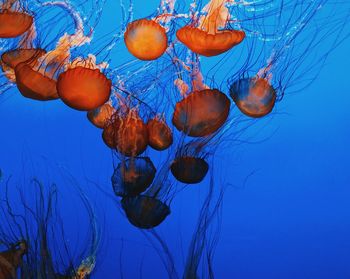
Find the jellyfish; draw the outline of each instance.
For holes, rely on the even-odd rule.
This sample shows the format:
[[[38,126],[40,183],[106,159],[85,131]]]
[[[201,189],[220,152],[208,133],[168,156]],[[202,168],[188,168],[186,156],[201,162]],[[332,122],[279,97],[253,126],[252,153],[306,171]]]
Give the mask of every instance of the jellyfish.
[[[114,191],[117,196],[136,196],[140,194],[146,190],[152,183],[156,173],[156,169],[149,157],[137,157],[135,158],[131,158],[121,161],[115,169],[112,178],[111,178]]]
[[[79,67],[69,69],[59,75],[57,82],[57,93],[63,102],[74,109],[86,111],[95,109],[108,101],[111,89],[111,81],[98,69],[90,69],[86,67],[77,66]]]
[[[17,278],[17,271],[22,261],[23,256],[27,253],[28,248],[27,243],[27,242],[23,240],[13,245],[11,245],[11,248],[5,251],[0,252],[0,278],[3,279],[10,279]]]
[[[158,23],[155,20],[141,19],[132,22],[129,24],[124,35],[124,40],[127,48],[132,55],[141,60],[154,60],[162,56],[166,49],[167,49],[168,41],[165,29]]]
[[[160,151],[164,150],[170,147],[173,142],[173,137],[172,132],[168,125],[166,123],[164,118],[157,116],[149,120],[147,124],[148,132],[149,138],[148,136],[149,144],[153,149]]]
[[[14,49],[4,52],[1,56],[1,61],[5,66],[6,67],[11,69],[14,70],[17,65],[21,63],[25,63],[29,64],[37,62],[37,60],[41,57],[46,54],[46,50],[39,48],[30,48],[28,49]]]
[[[29,14],[25,12],[12,10],[11,6],[15,3],[11,3],[11,1],[5,1],[1,8],[0,15],[0,38],[14,38],[22,35],[32,27],[33,21],[33,17]],[[9,7],[6,6],[9,5]]]
[[[139,195],[135,197],[124,197],[121,202],[123,208],[128,219],[130,223],[139,228],[144,229],[150,229],[156,227],[161,224],[170,213],[170,208],[163,202],[156,198],[143,195]]]
[[[170,168],[173,175],[177,180],[183,183],[190,184],[196,184],[201,182],[205,177],[208,171],[209,167],[208,163],[202,158],[198,157],[182,156],[184,157],[179,157],[175,159],[172,163]]]
[[[146,150],[148,143],[148,133],[147,126],[140,117],[138,113],[137,109],[131,109],[126,113],[116,112],[111,118],[109,122],[103,130],[102,137],[106,145],[111,148],[116,150],[120,153],[125,156],[138,156]]]
[[[202,137],[210,135],[217,131],[225,122],[229,114],[230,106],[230,100],[223,93],[216,89],[205,89],[203,90],[193,92],[176,104],[172,122],[177,129],[192,137]]]
[[[267,79],[254,77],[252,78],[246,78],[238,80],[231,85],[230,90],[230,94],[233,100],[242,113],[248,116],[256,118],[262,117],[270,113],[275,105],[276,97],[276,93],[273,87],[269,83]]]
[[[95,109],[88,111],[87,116],[90,122],[95,126],[102,129],[106,126],[109,120],[115,112],[115,109],[109,104],[107,103]]]
[[[200,55],[207,56],[215,56],[224,53],[242,42],[245,37],[245,32],[240,30],[235,30],[225,29],[230,16],[229,10],[225,5],[228,0],[211,0],[209,4],[205,6],[202,12],[207,14],[201,16],[198,22],[198,27],[193,24],[185,26],[178,30],[176,34],[177,38],[187,47],[192,51]]]

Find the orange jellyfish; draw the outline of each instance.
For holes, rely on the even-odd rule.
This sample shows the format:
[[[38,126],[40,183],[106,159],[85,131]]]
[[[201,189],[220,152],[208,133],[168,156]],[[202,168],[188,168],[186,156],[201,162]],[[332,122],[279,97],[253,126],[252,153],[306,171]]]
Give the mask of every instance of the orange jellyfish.
[[[97,127],[103,129],[107,124],[109,120],[115,112],[115,109],[109,104],[107,103],[93,110],[88,111],[87,116],[90,122]]]
[[[150,229],[155,227],[161,224],[170,213],[170,208],[166,204],[159,200],[153,197],[143,196],[145,195],[140,195],[135,197],[124,197],[121,202],[123,208],[130,223],[139,228],[144,229]]]
[[[149,138],[148,137],[149,143],[149,145],[154,149],[159,151],[164,150],[171,146],[173,142],[173,137],[172,132],[168,125],[166,123],[164,119],[158,116],[157,116],[152,119],[148,121],[147,125]]]
[[[160,57],[165,51],[167,49],[168,41],[165,29],[158,23],[153,20],[141,19],[132,22],[129,24],[124,35],[124,40],[127,48],[132,55],[141,60],[154,60]]]
[[[205,89],[200,91],[195,91],[176,104],[172,121],[174,125],[178,130],[183,132],[192,137],[200,137],[207,136],[217,131],[225,122],[228,116],[230,108],[230,100],[221,91],[214,89]]]
[[[12,11],[6,9],[1,12],[0,13],[0,38],[14,38],[19,36],[23,34],[27,31],[29,30],[33,23],[33,17],[30,15],[26,13],[22,12]]]
[[[202,16],[199,20],[198,27],[196,27],[191,25],[185,26],[177,31],[176,35],[179,40],[191,50],[197,54],[210,57],[211,56],[215,56],[225,52],[242,42],[245,37],[245,31],[225,29],[230,15],[228,9],[225,5],[228,0],[213,0],[204,8],[204,12],[208,14]]]
[[[173,175],[177,180],[183,183],[190,184],[195,184],[201,182],[207,174],[209,167],[208,163],[204,159],[197,157],[187,156],[183,156],[175,159],[172,163],[170,168]]]
[[[4,52],[1,56],[1,61],[3,65],[7,68],[14,70],[17,65],[21,63],[28,63],[30,64],[31,62],[35,63],[39,57],[41,57],[47,53],[44,49],[36,48],[29,48],[27,49],[15,49]]]
[[[137,110],[133,109],[128,111],[125,115],[117,112],[112,117],[107,125],[103,130],[102,137],[106,145],[113,149],[115,149],[123,155],[126,156],[136,156],[142,153],[146,150],[148,143],[148,132],[146,124],[143,121],[138,114]]]
[[[17,270],[20,265],[23,255],[27,253],[27,243],[24,241],[18,242],[15,246],[10,249],[6,251],[0,252],[0,278],[3,279],[10,279],[17,278]]]
[[[263,78],[254,77],[252,78],[245,78],[235,81],[230,87],[230,95],[237,106],[242,113],[248,116],[256,118],[262,117],[270,113],[275,105],[276,97],[276,92],[267,79]]]
[[[154,165],[149,157],[137,157],[124,160],[118,164],[117,168],[114,171],[112,178],[111,178],[114,191],[117,196],[136,196],[140,194],[146,190],[152,183],[154,179],[156,173],[156,169]]]
[[[60,74],[57,81],[57,91],[59,96],[65,104],[77,110],[87,111],[88,110],[93,110],[107,102],[110,96],[111,88],[111,81],[98,69],[92,69],[80,66],[77,67],[68,69],[68,70]]]
[[[37,100],[45,101],[57,99],[59,98],[56,87],[56,81],[48,76],[47,76],[36,70],[32,67],[24,62],[17,65],[15,68],[16,83],[19,90],[21,94],[25,97]]]

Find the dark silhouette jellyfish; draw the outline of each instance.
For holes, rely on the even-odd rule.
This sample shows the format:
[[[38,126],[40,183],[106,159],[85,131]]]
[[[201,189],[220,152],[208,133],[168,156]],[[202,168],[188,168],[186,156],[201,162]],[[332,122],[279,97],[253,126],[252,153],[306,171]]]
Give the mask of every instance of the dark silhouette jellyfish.
[[[270,113],[275,105],[276,97],[276,91],[269,83],[267,79],[254,77],[252,78],[246,78],[240,79],[234,82],[230,87],[230,94],[233,100],[242,113],[248,116],[256,118],[262,117]]]
[[[95,109],[88,111],[87,116],[90,122],[95,126],[102,129],[106,126],[109,120],[115,112],[115,109],[109,104],[107,103]]]
[[[184,157],[179,157],[175,159],[172,163],[170,168],[173,175],[177,180],[183,183],[189,184],[193,184],[200,183],[205,177],[208,171],[209,167],[208,163],[202,158],[198,157],[182,156]]]
[[[65,104],[75,109],[86,111],[95,109],[107,102],[109,98],[111,90],[111,81],[98,69],[92,69],[80,66],[72,68],[60,74],[57,81],[57,91],[59,96]]]
[[[126,31],[124,35],[124,39],[126,46],[130,53],[136,57],[141,60],[154,60],[160,57],[165,51],[167,47],[168,41],[165,29],[158,23],[155,20],[141,19],[132,22],[128,25]]]
[[[33,17],[30,15],[26,13],[17,11],[13,11],[5,9],[0,12],[0,38],[14,38],[19,36],[23,34],[30,29],[33,23]]]
[[[116,150],[120,153],[125,156],[136,156],[142,153],[146,150],[148,143],[148,131],[146,125],[140,117],[136,109],[131,109],[126,113],[116,112],[111,118],[109,122],[105,127],[102,134],[102,137],[106,145],[111,148]]]
[[[29,64],[37,62],[38,58],[39,58],[46,54],[46,52],[44,49],[36,48],[30,48],[26,49],[15,49],[4,52],[1,56],[1,61],[5,66],[14,70],[17,65],[21,63],[25,63]]]
[[[28,249],[27,242],[23,240],[13,245],[11,245],[10,249],[0,252],[0,278],[3,279],[12,279],[17,278],[17,271],[22,261],[23,256],[26,254]]]
[[[121,161],[115,169],[112,178],[111,178],[114,191],[117,196],[136,196],[140,194],[146,190],[152,183],[154,179],[156,173],[156,169],[154,165],[149,157],[137,157],[135,158],[131,158]]]
[[[173,137],[172,132],[170,128],[165,121],[165,120],[159,117],[156,117],[150,120],[149,120],[147,124],[148,132],[149,138],[148,136],[149,144],[150,146],[156,150],[160,151],[169,148],[173,142]]]
[[[179,40],[192,51],[200,55],[207,56],[215,56],[225,52],[242,42],[245,37],[245,31],[225,29],[229,15],[228,10],[225,6],[225,1],[212,0],[206,7],[207,15],[202,16],[199,21],[198,26],[194,26],[194,24],[183,27],[177,31],[176,35]]]
[[[140,195],[135,197],[124,197],[121,201],[122,206],[128,219],[130,223],[139,228],[144,229],[151,229],[161,224],[170,213],[170,208],[163,202],[156,198],[143,195]]]
[[[193,92],[176,104],[172,122],[177,129],[192,137],[200,137],[207,136],[217,131],[225,122],[228,116],[230,108],[230,100],[221,91],[214,89],[207,89]]]
[[[53,100],[59,98],[56,87],[56,81],[49,77],[35,70],[29,65],[24,62],[19,64],[15,67],[15,71],[16,81],[17,87],[22,95],[28,98],[43,101]]]

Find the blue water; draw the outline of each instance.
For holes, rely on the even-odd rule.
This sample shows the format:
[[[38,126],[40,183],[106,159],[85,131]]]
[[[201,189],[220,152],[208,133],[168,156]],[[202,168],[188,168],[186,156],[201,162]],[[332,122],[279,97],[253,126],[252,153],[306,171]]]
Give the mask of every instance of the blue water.
[[[350,131],[348,127],[350,122],[349,57],[350,41],[347,40],[331,54],[319,75],[311,86],[295,94],[286,96],[277,106],[275,116],[268,121],[262,133],[257,134],[258,143],[241,143],[219,154],[213,175],[216,188],[226,184],[234,185],[227,188],[223,202],[220,234],[213,263],[215,277],[221,279],[289,278],[312,279],[350,279],[350,170]],[[110,179],[113,169],[111,152],[101,140],[101,132],[88,122],[85,114],[69,108],[59,101],[43,103],[24,98],[13,88],[1,104],[0,115],[2,129],[0,149],[0,166],[3,172],[18,177],[22,175],[30,160],[39,165],[48,162],[62,166],[72,174],[86,191],[99,216],[103,239],[98,256],[98,263],[92,277],[105,279],[120,278],[121,266],[125,278],[140,278],[140,269],[144,278],[167,278],[167,274],[156,251],[139,230],[131,226],[112,200],[88,183],[87,179],[93,181],[106,191],[111,191]],[[204,183],[192,186],[177,194],[171,205],[172,214],[157,230],[169,246],[181,275],[189,243],[209,181]],[[156,9],[157,1],[136,0],[134,4],[135,19],[150,14]],[[111,27],[114,10],[106,8],[98,30]],[[74,204],[62,202],[62,215],[71,215],[79,210]],[[80,228],[76,222],[68,222],[69,226],[64,229],[74,240]],[[118,64],[118,58],[129,55],[122,45],[110,58]],[[63,202],[70,191],[65,188],[61,195]],[[47,179],[47,174],[34,172],[37,177]],[[117,4],[107,3],[112,7],[119,8]]]

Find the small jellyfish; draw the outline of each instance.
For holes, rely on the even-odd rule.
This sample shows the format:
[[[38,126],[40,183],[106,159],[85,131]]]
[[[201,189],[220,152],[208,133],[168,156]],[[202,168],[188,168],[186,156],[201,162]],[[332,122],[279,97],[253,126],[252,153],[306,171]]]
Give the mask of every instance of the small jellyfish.
[[[207,136],[217,131],[225,122],[228,116],[230,108],[230,100],[221,91],[214,89],[205,89],[203,90],[193,92],[176,104],[172,121],[174,125],[178,130],[183,132],[192,137],[200,137]]]
[[[0,13],[0,38],[14,38],[19,36],[23,34],[30,29],[33,23],[33,17],[30,15],[24,12],[15,11],[11,11],[6,9],[1,12]]]
[[[123,155],[126,156],[137,156],[145,151],[147,147],[148,143],[148,133],[147,126],[140,117],[136,109],[131,109],[126,114],[122,114],[118,112],[114,114],[107,125],[103,130],[102,137],[106,145],[113,149],[115,149]]]
[[[53,79],[45,75],[38,71],[34,70],[34,68],[24,62],[19,64],[15,67],[15,71],[16,81],[17,87],[22,95],[28,98],[43,101],[53,100],[59,98],[56,87],[56,81]]]
[[[97,127],[103,129],[107,124],[109,120],[115,112],[115,109],[109,104],[107,103],[95,109],[88,111],[87,116],[90,122]]]
[[[190,184],[196,184],[201,182],[205,177],[208,171],[209,167],[208,163],[204,159],[199,157],[186,156],[182,156],[175,159],[172,163],[170,168],[173,175],[177,180],[183,183]]]
[[[132,22],[128,25],[127,29],[124,35],[124,39],[126,46],[130,53],[136,57],[141,60],[154,60],[160,57],[165,51],[167,47],[168,41],[165,29],[158,23],[155,20],[141,19]]]
[[[119,163],[117,167],[114,171],[112,178],[111,178],[114,191],[117,196],[136,196],[140,194],[146,190],[152,183],[154,179],[156,173],[156,169],[149,157],[138,157],[125,160]]]
[[[1,56],[1,61],[3,65],[7,68],[14,70],[17,65],[21,63],[30,63],[34,62],[35,63],[39,57],[41,57],[47,53],[44,49],[36,48],[29,48],[27,49],[14,49],[4,52]]]
[[[123,208],[128,219],[130,223],[139,228],[144,229],[150,229],[155,227],[161,224],[170,213],[170,208],[166,204],[155,198],[142,195],[134,197],[124,197],[121,202]]]
[[[17,270],[21,264],[22,258],[27,252],[28,247],[26,241],[25,242],[24,240],[19,242],[12,247],[8,250],[1,252],[0,253],[0,278],[3,279],[10,279],[17,278]]]
[[[77,110],[87,111],[95,109],[107,102],[110,96],[111,88],[111,81],[98,69],[92,69],[80,66],[77,67],[68,69],[68,70],[60,74],[57,81],[57,91],[59,96],[65,104]]]
[[[200,55],[207,56],[215,56],[225,52],[242,42],[245,37],[245,31],[225,29],[228,20],[230,16],[228,9],[225,5],[226,0],[213,0],[204,8],[204,12],[206,15],[201,16],[197,27],[190,25],[185,26],[178,30],[176,34],[177,38],[192,51]]]
[[[171,129],[169,127],[165,121],[165,120],[160,117],[156,116],[156,117],[148,121],[147,125],[148,131],[148,135],[149,145],[156,150],[161,151],[166,149],[170,147],[173,142],[173,137]]]
[[[246,115],[252,117],[257,118],[262,117],[270,113],[275,105],[276,97],[276,92],[266,79],[253,77],[254,78],[246,78],[240,79],[233,83],[230,87],[230,94],[233,100],[241,112]]]

